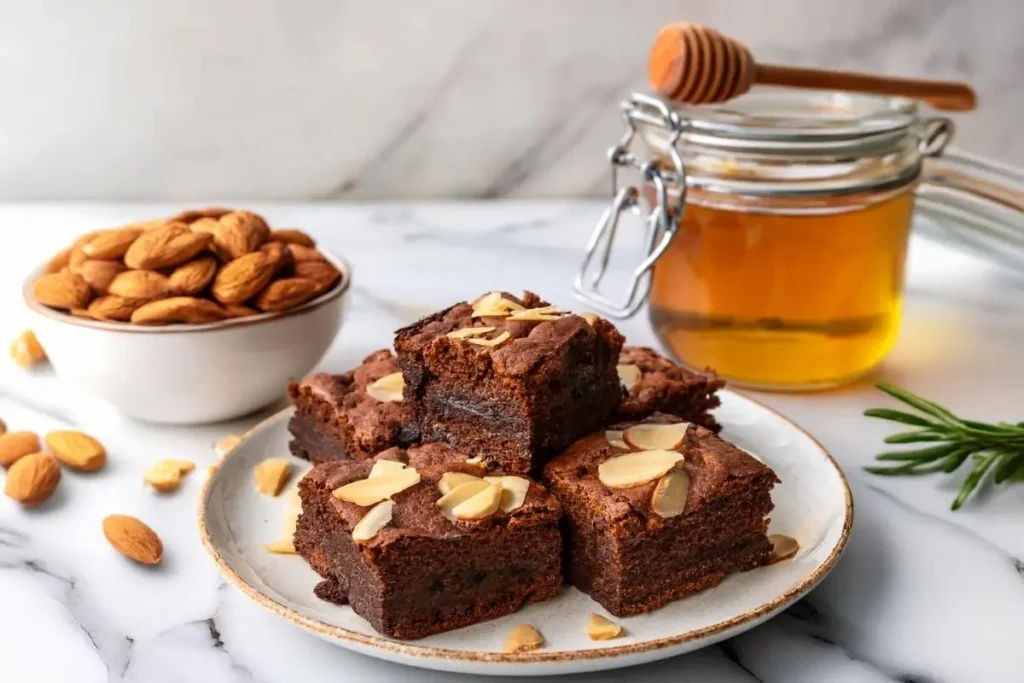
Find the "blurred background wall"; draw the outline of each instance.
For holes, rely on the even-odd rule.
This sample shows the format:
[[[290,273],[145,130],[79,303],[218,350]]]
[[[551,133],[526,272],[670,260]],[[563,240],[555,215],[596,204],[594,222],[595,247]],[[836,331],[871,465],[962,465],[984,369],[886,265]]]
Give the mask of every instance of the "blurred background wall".
[[[644,88],[646,49],[662,22],[685,19],[707,23],[747,42],[760,60],[970,80],[980,94],[981,110],[959,120],[958,146],[1024,165],[1024,0],[867,0],[839,2],[812,0],[396,0],[0,0],[0,199],[269,198],[533,197],[602,194],[606,187],[604,151],[620,133],[616,105],[631,89]]]

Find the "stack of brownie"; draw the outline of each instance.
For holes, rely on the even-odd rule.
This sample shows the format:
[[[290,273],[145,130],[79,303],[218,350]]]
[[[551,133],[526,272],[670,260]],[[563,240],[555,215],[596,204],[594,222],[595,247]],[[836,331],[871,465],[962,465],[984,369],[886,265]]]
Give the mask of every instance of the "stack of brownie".
[[[398,331],[392,351],[378,351],[345,375],[316,374],[288,388],[296,412],[290,424],[292,453],[316,464],[300,484],[302,507],[295,538],[297,550],[323,578],[315,593],[325,599],[348,604],[383,634],[408,640],[510,614],[525,603],[546,600],[558,594],[564,577],[617,616],[645,612],[719,583],[727,574],[765,564],[772,549],[766,534],[772,487],[779,481],[772,470],[716,435],[718,426],[711,415],[722,383],[711,373],[690,373],[647,348],[623,348],[623,338],[611,323],[594,315],[569,315],[531,293],[490,292],[471,303],[459,303]]]

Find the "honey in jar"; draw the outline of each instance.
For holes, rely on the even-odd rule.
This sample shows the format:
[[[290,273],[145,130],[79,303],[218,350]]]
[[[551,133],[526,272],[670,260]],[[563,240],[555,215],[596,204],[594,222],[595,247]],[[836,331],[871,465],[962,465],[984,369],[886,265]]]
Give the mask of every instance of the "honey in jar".
[[[836,385],[868,373],[884,359],[896,340],[900,319],[906,251],[915,207],[961,222],[954,229],[958,242],[992,254],[1009,253],[1013,244],[1024,244],[1024,217],[1015,175],[998,166],[960,157],[960,171],[928,170],[952,134],[949,120],[920,118],[914,102],[901,98],[755,88],[751,93],[721,105],[688,107],[637,94],[622,104],[628,132],[610,152],[616,195],[593,236],[575,286],[578,295],[613,318],[634,315],[647,300],[652,326],[667,350],[688,367],[713,369],[736,385],[773,389],[815,389]],[[631,275],[627,297],[621,302],[602,293],[601,281],[608,265],[620,215],[628,211],[642,215],[647,228],[644,259]],[[999,191],[975,177],[980,168],[1000,170]],[[637,185],[619,184],[618,172],[636,169],[642,177]],[[966,216],[975,216],[976,231],[961,227]]]

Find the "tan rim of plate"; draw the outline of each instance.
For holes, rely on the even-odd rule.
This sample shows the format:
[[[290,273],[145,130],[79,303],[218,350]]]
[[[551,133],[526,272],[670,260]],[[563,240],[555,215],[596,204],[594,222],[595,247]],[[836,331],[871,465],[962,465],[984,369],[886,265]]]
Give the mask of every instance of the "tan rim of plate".
[[[750,611],[710,626],[669,637],[632,644],[597,649],[555,652],[535,651],[515,654],[496,652],[470,652],[418,645],[358,633],[301,615],[294,610],[281,605],[243,580],[225,561],[212,542],[206,520],[208,494],[213,481],[220,473],[221,468],[205,481],[201,493],[198,511],[198,523],[202,543],[222,574],[237,588],[265,609],[294,624],[322,636],[413,657],[491,663],[531,663],[613,658],[622,655],[636,654],[678,645],[718,634],[740,625],[758,620],[774,612],[813,588],[835,565],[848,542],[853,520],[853,500],[847,479],[836,461],[816,438],[775,410],[758,401],[738,392],[733,392],[784,420],[812,441],[835,470],[843,485],[845,497],[845,516],[840,537],[834,549],[819,568],[780,596]],[[230,458],[249,437],[292,410],[288,408],[265,419],[246,432],[241,442],[225,458]]]

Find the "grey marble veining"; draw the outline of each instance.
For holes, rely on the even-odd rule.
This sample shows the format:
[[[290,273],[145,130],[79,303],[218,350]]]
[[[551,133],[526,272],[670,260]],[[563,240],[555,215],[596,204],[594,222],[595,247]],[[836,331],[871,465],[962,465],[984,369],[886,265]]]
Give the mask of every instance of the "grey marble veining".
[[[1017,0],[920,0],[825,3],[803,0],[713,2],[709,0],[562,0],[555,2],[432,0],[402,3],[270,0],[254,3],[139,0],[127,6],[117,0],[0,0],[0,79],[9,95],[0,109],[0,198],[300,198],[559,197],[606,193],[605,151],[620,135],[616,104],[633,89],[644,88],[646,51],[660,25],[671,20],[703,21],[747,42],[759,60],[972,81],[982,108],[958,119],[957,145],[1024,165],[1024,137],[1019,132],[1024,86],[1018,72],[1024,60],[1024,5]]]

